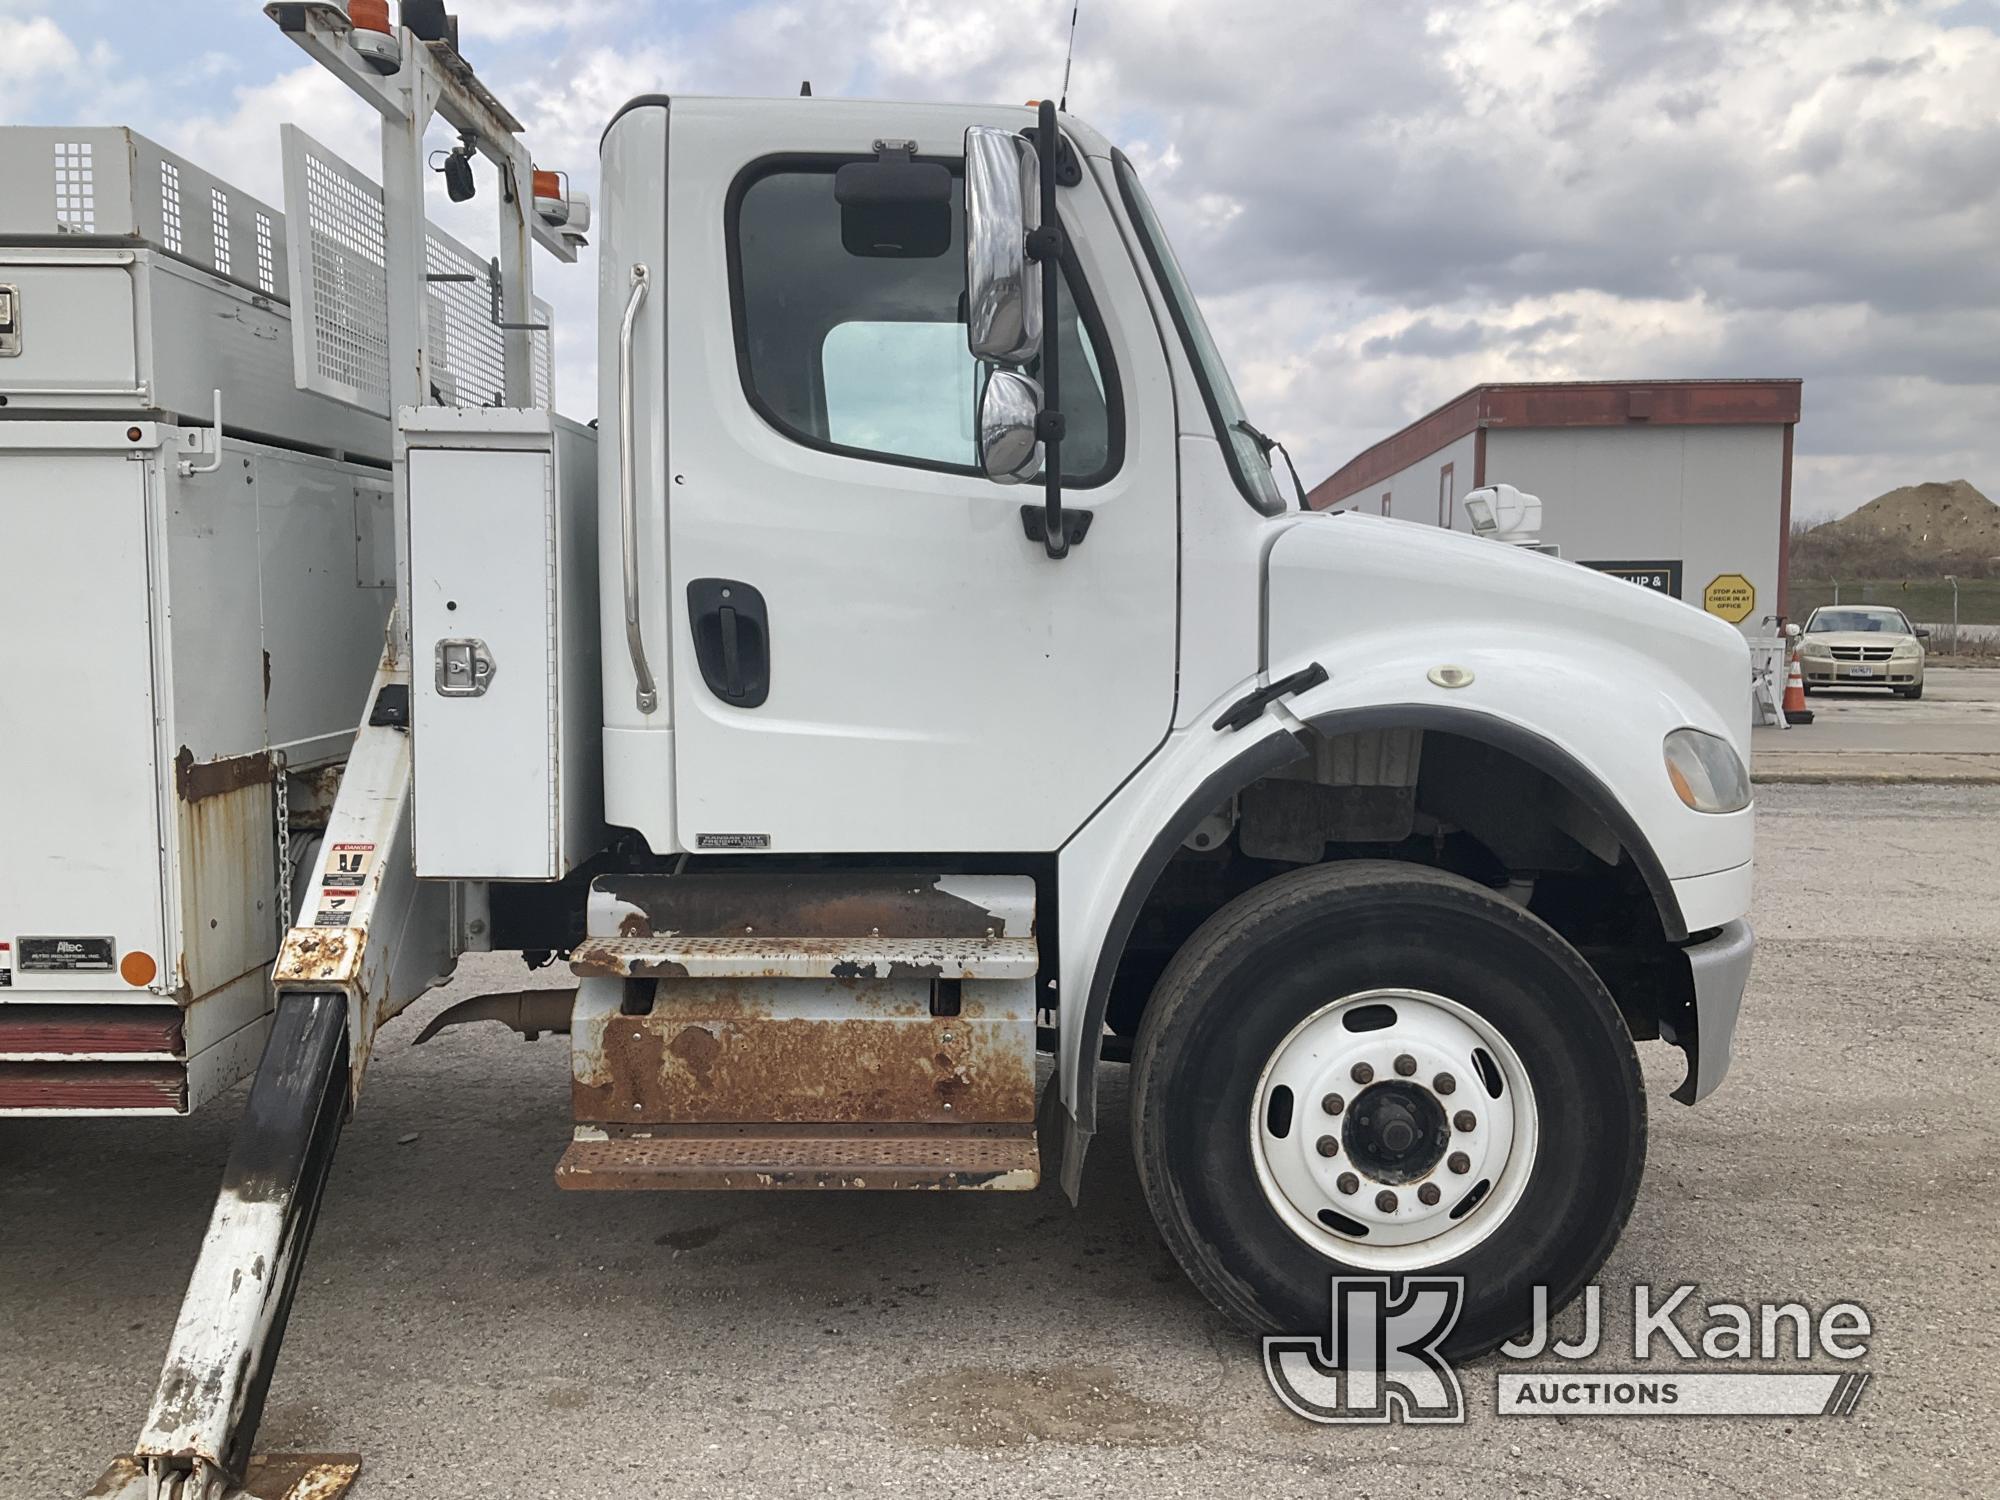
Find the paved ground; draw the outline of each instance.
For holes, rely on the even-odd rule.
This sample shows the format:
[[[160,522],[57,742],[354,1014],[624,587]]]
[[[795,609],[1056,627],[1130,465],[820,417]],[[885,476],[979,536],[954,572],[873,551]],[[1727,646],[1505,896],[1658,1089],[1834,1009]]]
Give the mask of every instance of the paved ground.
[[[1608,1304],[1628,1303],[1631,1283],[1699,1281],[1704,1298],[1860,1299],[1875,1315],[1874,1384],[1848,1420],[1503,1420],[1492,1415],[1493,1360],[1470,1369],[1471,1425],[1452,1429],[1313,1429],[1279,1410],[1255,1354],[1191,1291],[1158,1247],[1117,1129],[1102,1135],[1081,1211],[1051,1197],[558,1195],[549,1176],[566,1131],[563,1043],[525,1044],[492,1027],[458,1031],[412,1052],[413,1019],[393,1027],[339,1159],[264,1431],[271,1447],[359,1448],[368,1460],[354,1500],[825,1494],[1500,1496],[1988,1495],[2000,1456],[1996,1222],[2000,1217],[2000,919],[2000,787],[1777,787],[1765,789],[1757,921],[1764,939],[1730,1082],[1696,1111],[1665,1099],[1679,1075],[1673,1054],[1646,1047],[1653,1102],[1649,1174],[1626,1238],[1602,1277]],[[150,1393],[233,1125],[233,1104],[187,1124],[0,1122],[0,1490],[11,1500],[75,1496],[132,1436]]]
[[[1927,673],[1924,698],[1908,702],[1880,689],[1817,690],[1807,699],[1815,722],[1787,730],[1764,728],[1753,731],[1753,774],[1759,780],[2000,780],[2000,670],[1977,668],[1933,668]]]

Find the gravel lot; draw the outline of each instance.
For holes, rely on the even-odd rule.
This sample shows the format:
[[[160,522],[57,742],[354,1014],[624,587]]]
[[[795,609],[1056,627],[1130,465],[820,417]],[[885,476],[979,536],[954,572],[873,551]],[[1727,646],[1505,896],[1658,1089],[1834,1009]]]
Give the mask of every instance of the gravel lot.
[[[1002,1495],[1424,1494],[1636,1497],[1989,1494],[2000,1445],[1994,1434],[2000,1123],[2000,787],[1765,787],[1757,924],[1764,941],[1729,1083],[1699,1110],[1671,1103],[1678,1054],[1644,1048],[1654,1097],[1649,1174],[1625,1241],[1602,1276],[1607,1308],[1628,1307],[1631,1283],[1700,1283],[1704,1299],[1860,1300],[1874,1315],[1873,1382],[1852,1418],[1802,1421],[1495,1418],[1492,1359],[1465,1372],[1472,1415],[1465,1428],[1315,1428],[1285,1414],[1266,1388],[1255,1351],[1192,1293],[1156,1242],[1116,1125],[1101,1135],[1080,1212],[1057,1197],[559,1195],[550,1178],[567,1130],[564,1043],[525,1044],[494,1027],[459,1030],[412,1051],[413,1018],[392,1027],[339,1157],[262,1436],[268,1448],[360,1449],[367,1461],[354,1500],[963,1492]],[[0,1489],[10,1498],[77,1496],[132,1438],[148,1401],[234,1123],[239,1096],[191,1122],[0,1122]],[[1603,1368],[1630,1367],[1616,1332]]]

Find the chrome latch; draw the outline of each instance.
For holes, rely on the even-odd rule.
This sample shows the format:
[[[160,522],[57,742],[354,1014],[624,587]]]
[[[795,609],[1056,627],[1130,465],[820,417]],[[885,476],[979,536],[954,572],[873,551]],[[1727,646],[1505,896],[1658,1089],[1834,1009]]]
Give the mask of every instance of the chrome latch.
[[[17,286],[0,283],[0,357],[17,357],[22,353],[21,332],[20,294]]]
[[[474,638],[439,639],[435,648],[435,688],[441,698],[476,698],[485,694],[495,671],[495,664],[485,641]]]

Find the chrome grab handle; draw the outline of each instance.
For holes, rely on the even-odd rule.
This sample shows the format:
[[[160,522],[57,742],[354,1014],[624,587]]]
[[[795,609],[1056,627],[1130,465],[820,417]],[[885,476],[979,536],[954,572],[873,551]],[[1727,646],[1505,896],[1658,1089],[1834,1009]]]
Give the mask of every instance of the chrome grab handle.
[[[655,681],[648,664],[639,613],[639,581],[634,446],[633,343],[636,320],[649,288],[649,269],[641,263],[631,266],[632,288],[622,320],[619,350],[619,461],[624,613],[629,654],[637,682],[636,702],[641,714],[651,714],[657,710],[658,698]]]

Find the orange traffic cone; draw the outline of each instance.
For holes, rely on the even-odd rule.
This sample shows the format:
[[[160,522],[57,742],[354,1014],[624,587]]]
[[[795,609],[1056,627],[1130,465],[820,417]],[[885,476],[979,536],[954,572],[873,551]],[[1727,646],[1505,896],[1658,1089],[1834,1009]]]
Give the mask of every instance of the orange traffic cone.
[[[1814,713],[1807,707],[1802,668],[1802,648],[1795,638],[1788,652],[1789,670],[1782,702],[1783,713],[1788,724],[1809,725],[1814,721]]]

